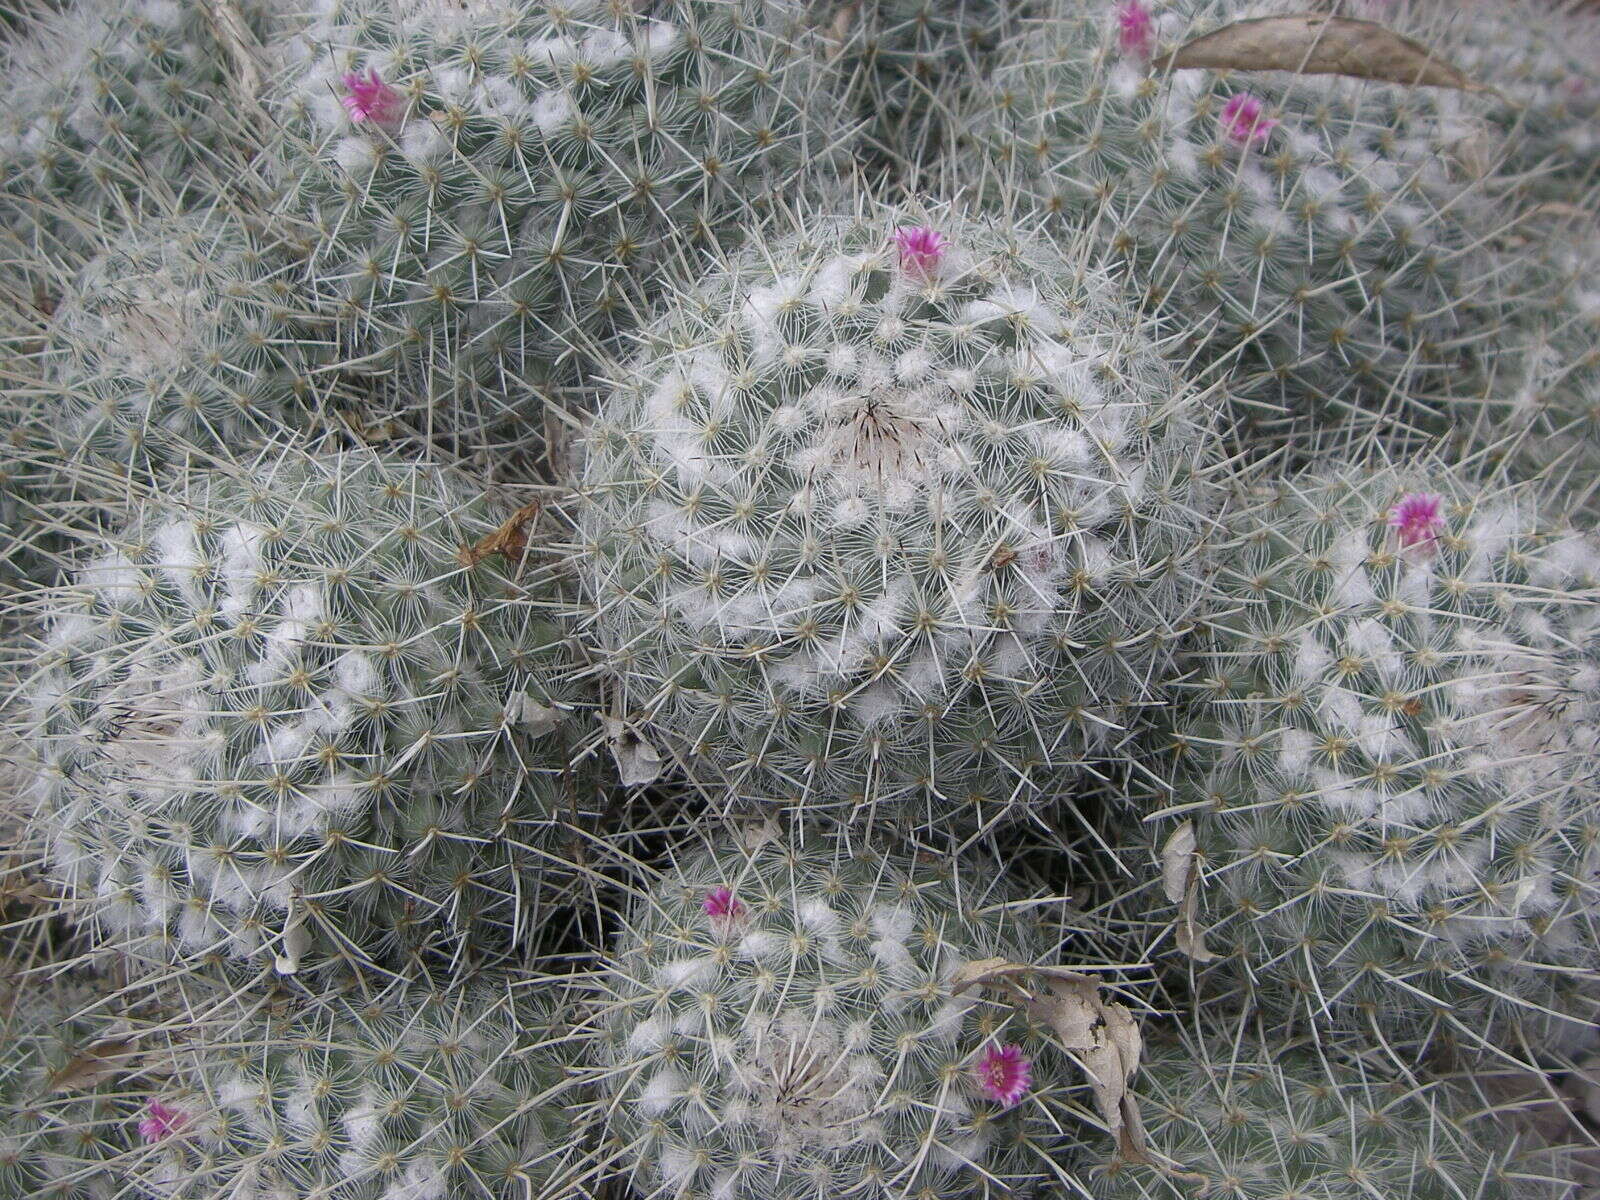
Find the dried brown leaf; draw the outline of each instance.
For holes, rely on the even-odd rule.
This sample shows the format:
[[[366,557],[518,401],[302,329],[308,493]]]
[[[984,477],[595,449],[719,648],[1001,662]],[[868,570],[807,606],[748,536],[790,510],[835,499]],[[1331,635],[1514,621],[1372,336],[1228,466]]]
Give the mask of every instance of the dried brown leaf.
[[[48,1078],[48,1090],[55,1093],[72,1093],[90,1089],[116,1074],[136,1050],[136,1043],[129,1039],[103,1039],[88,1046]]]
[[[248,107],[256,107],[263,90],[263,74],[261,66],[263,47],[254,34],[235,0],[204,0],[204,11],[216,38],[228,52],[233,68],[229,78],[229,83]]]
[[[663,765],[660,756],[652,745],[641,737],[622,719],[603,714],[601,719],[605,727],[613,757],[618,767],[621,781],[626,787],[643,786],[654,782],[662,773]]]
[[[1168,838],[1161,851],[1163,890],[1168,900],[1181,905],[1174,932],[1175,943],[1181,952],[1198,962],[1212,961],[1216,956],[1206,945],[1204,931],[1198,920],[1198,900],[1201,875],[1195,830],[1192,821],[1184,821]]]
[[[1193,39],[1172,52],[1154,59],[1156,69],[1279,70],[1307,74],[1335,74],[1404,84],[1443,87],[1472,92],[1494,91],[1470,78],[1419,42],[1373,22],[1318,13],[1244,19]]]
[[[527,547],[526,527],[542,509],[540,502],[535,501],[519,508],[494,531],[470,546],[462,548],[458,554],[458,560],[464,566],[474,566],[491,555],[499,554],[512,561],[520,559]]]

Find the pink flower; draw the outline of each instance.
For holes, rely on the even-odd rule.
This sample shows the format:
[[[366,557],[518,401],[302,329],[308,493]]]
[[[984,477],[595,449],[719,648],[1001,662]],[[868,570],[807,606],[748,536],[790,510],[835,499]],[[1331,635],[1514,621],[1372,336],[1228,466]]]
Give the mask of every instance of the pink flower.
[[[727,887],[718,887],[711,890],[704,899],[703,906],[705,913],[714,919],[729,920],[735,919],[743,913],[744,906]]]
[[[170,1107],[158,1100],[151,1099],[147,1106],[148,1115],[138,1124],[138,1132],[146,1143],[157,1143],[183,1130],[188,1124],[189,1117],[181,1111]]]
[[[1430,493],[1410,493],[1402,497],[1387,519],[1389,526],[1397,530],[1402,547],[1408,548],[1420,545],[1431,545],[1444,525],[1442,496]]]
[[[901,268],[909,274],[931,275],[938,267],[949,246],[948,240],[940,233],[929,227],[903,227],[896,230],[893,236],[899,251]]]
[[[404,100],[399,92],[381,80],[375,68],[370,68],[365,78],[354,72],[344,74],[341,82],[348,93],[340,98],[353,123],[370,123],[387,126],[396,123],[404,111]]]
[[[1151,11],[1139,0],[1125,0],[1116,10],[1119,49],[1123,55],[1147,60],[1153,55],[1155,44],[1155,23]]]
[[[975,1072],[978,1084],[984,1094],[1008,1108],[1015,1106],[1027,1092],[1031,1082],[1031,1065],[1019,1046],[1013,1045],[998,1046],[991,1044],[984,1052],[977,1065]]]
[[[1228,137],[1235,142],[1244,145],[1255,144],[1263,146],[1279,121],[1264,116],[1260,99],[1249,93],[1239,93],[1230,97],[1222,109],[1220,119]]]

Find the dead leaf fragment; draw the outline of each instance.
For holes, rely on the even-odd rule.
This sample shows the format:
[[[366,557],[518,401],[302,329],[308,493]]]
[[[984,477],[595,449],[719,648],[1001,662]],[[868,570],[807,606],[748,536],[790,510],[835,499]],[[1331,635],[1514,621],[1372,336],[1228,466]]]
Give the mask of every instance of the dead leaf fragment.
[[[472,545],[461,549],[458,554],[458,560],[463,566],[472,567],[493,554],[499,554],[512,561],[520,559],[527,547],[526,526],[541,510],[542,506],[537,500],[519,508],[495,530]]]
[[[1470,92],[1491,92],[1495,90],[1472,80],[1421,43],[1374,22],[1322,14],[1303,14],[1243,19],[1191,40],[1174,51],[1153,60],[1158,70],[1201,68],[1248,71],[1277,70],[1306,74],[1335,74],[1415,86],[1447,87]]]
[[[654,782],[662,773],[662,760],[653,746],[641,737],[621,718],[604,715],[601,719],[605,727],[611,750],[619,770],[621,781],[626,787],[643,786]]]
[[[1151,1164],[1137,1102],[1128,1089],[1139,1066],[1142,1050],[1142,1034],[1127,1007],[1104,998],[1098,980],[1063,968],[1020,964],[997,957],[966,964],[952,979],[951,994],[958,994],[970,987],[999,986],[1019,998],[1031,1016],[1050,1026],[1063,1048],[1073,1055],[1088,1076],[1098,1112],[1116,1141],[1119,1155],[1128,1162]],[[1029,991],[1022,982],[1029,975],[1037,976],[1042,984],[1038,991]]]
[[[1206,947],[1204,932],[1198,920],[1198,899],[1201,874],[1196,835],[1192,821],[1185,821],[1169,836],[1161,851],[1163,890],[1168,900],[1181,906],[1174,932],[1174,940],[1179,950],[1197,962],[1210,962],[1217,956]]]
[[[251,29],[235,0],[205,0],[204,9],[214,35],[228,52],[234,68],[229,82],[248,107],[256,107],[263,90],[263,74],[261,66],[263,47]]]
[[[89,1089],[118,1073],[136,1050],[135,1042],[128,1039],[104,1039],[92,1043],[49,1077],[48,1090],[55,1093],[74,1093]]]

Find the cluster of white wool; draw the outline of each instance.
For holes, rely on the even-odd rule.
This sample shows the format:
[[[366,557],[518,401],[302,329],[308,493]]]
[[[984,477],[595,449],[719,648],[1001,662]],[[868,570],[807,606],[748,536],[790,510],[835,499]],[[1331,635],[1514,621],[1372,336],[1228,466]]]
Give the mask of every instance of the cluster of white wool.
[[[535,1195],[551,1200],[576,1193],[564,1054],[563,1015],[556,1005],[506,993],[484,983],[448,991],[395,982],[373,994],[325,995],[282,1017],[259,1010],[212,1022],[203,1039],[168,1050],[150,1097],[183,1117],[182,1126],[162,1144],[160,1155],[128,1172],[146,1194],[163,1200],[314,1195],[331,1200],[445,1200],[465,1194],[508,1200]]]
[[[1032,964],[1041,956],[1041,934],[1014,908],[1001,872],[968,861],[957,874],[949,864],[827,843],[767,840],[750,847],[720,836],[685,856],[634,905],[604,973],[598,1054],[610,1148],[634,1168],[636,1185],[693,1200],[791,1200],[846,1191],[870,1198],[1009,1195],[1029,1192],[1053,1173],[1046,1156],[1064,1140],[1054,1106],[1066,1060],[1020,1011],[970,990],[952,995],[952,981],[962,966],[993,957]],[[1012,1107],[986,1093],[975,1072],[983,1052],[1003,1044],[1019,1047],[1031,1062],[1031,1085]]]
[[[1252,5],[1226,0],[1131,6],[1150,14],[1151,29],[1142,47],[1122,46],[1118,16],[1127,6],[1095,0],[1055,0],[1032,38],[1014,39],[971,125],[998,157],[994,171],[1038,208],[1087,233],[1103,260],[1130,269],[1138,286],[1173,313],[1226,369],[1230,391],[1250,401],[1240,412],[1260,424],[1263,404],[1290,416],[1359,417],[1351,398],[1364,392],[1366,408],[1411,403],[1407,386],[1451,366],[1462,334],[1494,273],[1482,245],[1495,226],[1481,178],[1500,148],[1485,132],[1478,98],[1442,88],[1410,88],[1339,76],[1265,72],[1227,76],[1200,70],[1160,72],[1149,66],[1154,53],[1233,21],[1300,10],[1293,4]],[[1229,101],[1248,96],[1259,105],[1260,123],[1225,115]]]
[[[1177,804],[1197,819],[1208,875],[1200,891],[1214,948],[1225,946],[1276,1005],[1306,1006],[1315,1019],[1345,1007],[1407,1015],[1384,1032],[1401,1043],[1451,1007],[1513,1019],[1547,1016],[1556,1032],[1581,1033],[1593,1004],[1565,990],[1600,961],[1591,893],[1598,882],[1594,785],[1600,741],[1600,546],[1592,536],[1542,524],[1535,495],[1479,489],[1442,468],[1293,478],[1268,502],[1235,514],[1217,582],[1217,611],[1197,659],[1192,699],[1172,710],[1173,743],[1188,771]],[[1426,491],[1439,499],[1438,520],[1408,540],[1388,519],[1403,496]]]
[[[1123,705],[1157,696],[1187,604],[1184,562],[1198,543],[1195,475],[1205,453],[1191,394],[1159,358],[1141,326],[1120,314],[1112,284],[1039,246],[1018,251],[999,234],[972,224],[946,229],[951,245],[930,272],[899,262],[893,213],[871,221],[820,221],[725,268],[657,327],[652,344],[601,410],[584,469],[594,617],[631,712],[756,797],[815,803],[925,802],[979,819],[1038,799],[1056,770],[1115,744]]]
[[[494,526],[490,514],[436,471],[358,452],[317,458],[292,449],[276,453],[239,478],[199,473],[169,480],[171,491],[145,506],[60,593],[28,693],[40,762],[35,791],[53,841],[53,865],[106,937],[174,939],[183,954],[273,955],[289,971],[310,947],[363,956],[478,932],[487,950],[493,925],[518,930],[539,902],[543,845],[561,818],[587,810],[569,771],[558,718],[570,711],[560,631],[544,613],[537,571],[518,589],[488,563],[465,569],[455,556]]]

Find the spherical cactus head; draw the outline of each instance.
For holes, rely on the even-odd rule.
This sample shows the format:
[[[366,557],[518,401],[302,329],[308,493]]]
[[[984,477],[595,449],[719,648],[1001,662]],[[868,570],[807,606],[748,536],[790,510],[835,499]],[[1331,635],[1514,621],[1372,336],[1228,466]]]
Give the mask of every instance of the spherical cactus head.
[[[419,981],[324,989],[281,1004],[237,1003],[209,1012],[199,1036],[177,1043],[159,1058],[160,1076],[152,1075],[139,1131],[152,1145],[140,1170],[128,1172],[147,1194],[170,1200],[191,1196],[193,1174],[203,1175],[207,1194],[234,1189],[322,1195],[352,1200],[386,1195],[445,1196],[471,1192],[498,1200],[530,1195],[558,1198],[574,1195],[584,1169],[572,1124],[571,1016],[557,998],[559,985],[511,988],[507,979],[492,972],[447,988]]]
[[[66,586],[41,594],[43,652],[30,683],[30,736],[41,756],[35,787],[56,873],[100,938],[114,945],[274,962],[286,974],[317,962],[504,953],[533,932],[560,870],[568,824],[592,809],[582,773],[569,770],[565,739],[579,699],[551,579],[532,557],[514,563],[474,550],[494,533],[501,514],[441,471],[375,454],[279,445],[234,470],[174,472],[125,527],[105,536]]]
[[[840,71],[812,48],[794,0],[670,0],[645,6],[605,2],[454,5],[383,0],[336,0],[319,8],[268,100],[283,123],[287,208],[318,226],[305,284],[336,318],[352,371],[370,377],[383,391],[383,415],[464,456],[486,442],[534,455],[526,442],[580,381],[579,368],[652,303],[662,269],[698,255],[701,243],[737,237],[755,211],[793,185],[803,169],[822,175],[844,135],[838,123]]]
[[[1187,0],[1162,6],[1101,0],[1051,0],[1030,35],[1006,42],[994,84],[969,104],[972,141],[990,156],[980,172],[999,209],[1024,202],[1064,235],[1086,241],[1097,260],[1125,273],[1154,309],[1165,312],[1196,350],[1195,363],[1214,374],[1246,455],[1288,446],[1302,453],[1313,435],[1342,437],[1352,428],[1401,441],[1443,430],[1448,404],[1431,399],[1465,383],[1470,346],[1482,336],[1507,286],[1505,267],[1485,250],[1505,218],[1505,138],[1489,121],[1489,101],[1477,93],[1290,69],[1247,72],[1171,68],[1162,53],[1233,24],[1293,10],[1232,0]],[[1196,52],[1225,57],[1233,46],[1224,39]]]
[[[592,428],[583,475],[591,618],[629,713],[700,772],[716,773],[749,801],[805,806],[818,815],[984,825],[1040,804],[1086,760],[1113,754],[1132,711],[1160,697],[1196,586],[1189,562],[1201,541],[1201,474],[1209,445],[1195,400],[1111,282],[1057,249],[951,213],[874,209],[859,217],[791,216],[791,226],[673,298],[636,361],[616,367],[617,384]]]
[[[1600,826],[1593,793],[1600,736],[1600,548],[1593,536],[1548,519],[1538,489],[1479,482],[1440,463],[1298,475],[1228,516],[1216,550],[1214,613],[1196,647],[1190,699],[1167,714],[1180,782],[1172,804],[1194,829],[1200,926],[1221,967],[1280,1019],[1294,1013],[1314,1031],[1366,1028],[1403,1054],[1443,1038],[1527,1055],[1585,1035],[1597,1011],[1584,983],[1598,943],[1590,904]]]
[[[1047,1027],[1029,1018],[1024,1007],[962,982],[962,969],[987,960],[1037,964],[1052,946],[994,862],[877,851],[822,839],[791,842],[745,831],[714,834],[682,854],[632,908],[601,976],[605,997],[595,1049],[609,1144],[641,1190],[665,1189],[686,1197],[794,1198],[853,1187],[872,1197],[989,1195],[993,1188],[1031,1189],[1051,1175],[1047,1157],[1094,1133],[1064,1114],[1061,1104],[1077,1077]]]

